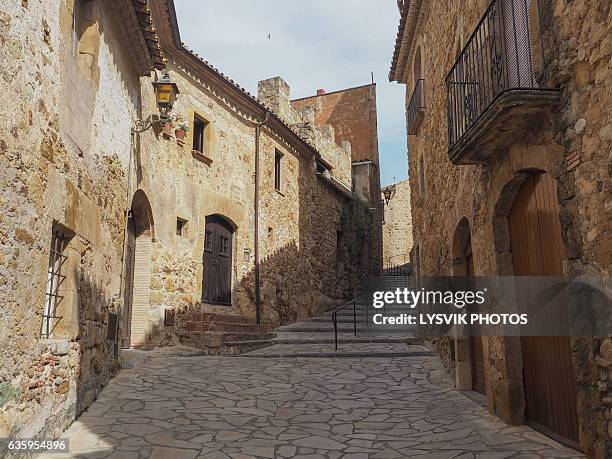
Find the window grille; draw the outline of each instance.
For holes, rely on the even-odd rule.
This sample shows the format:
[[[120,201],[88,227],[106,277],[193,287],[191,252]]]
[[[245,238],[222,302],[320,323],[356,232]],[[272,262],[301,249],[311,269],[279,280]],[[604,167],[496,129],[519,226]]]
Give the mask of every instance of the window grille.
[[[61,317],[57,316],[57,309],[64,297],[59,292],[66,278],[62,273],[62,268],[67,258],[64,253],[68,240],[67,236],[58,230],[54,230],[52,236],[51,245],[48,268],[48,279],[41,335],[44,338],[49,339],[57,322]]]
[[[79,44],[79,30],[78,32],[79,24],[80,0],[75,0],[73,4],[72,26],[71,43],[71,48],[72,56],[77,56],[78,52]]]

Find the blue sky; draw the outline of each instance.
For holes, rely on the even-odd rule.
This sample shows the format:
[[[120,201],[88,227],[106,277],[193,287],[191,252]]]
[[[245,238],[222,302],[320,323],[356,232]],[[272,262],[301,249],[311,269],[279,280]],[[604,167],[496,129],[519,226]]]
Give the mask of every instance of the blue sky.
[[[377,86],[379,148],[381,161],[381,180],[384,185],[407,177],[406,143],[404,109],[404,86],[388,82],[388,73],[400,14],[394,0],[175,0],[182,39],[188,46],[256,96],[257,81],[279,75],[290,84],[292,99],[314,94],[317,88],[325,88],[327,92],[370,83],[372,70]]]

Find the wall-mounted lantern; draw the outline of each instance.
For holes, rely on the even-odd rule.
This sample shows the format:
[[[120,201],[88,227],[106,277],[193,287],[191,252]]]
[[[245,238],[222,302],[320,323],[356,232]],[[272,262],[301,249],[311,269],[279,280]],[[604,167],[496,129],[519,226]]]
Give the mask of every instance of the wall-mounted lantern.
[[[180,92],[176,83],[171,78],[167,70],[162,77],[152,83],[154,89],[156,102],[159,112],[159,116],[153,115],[144,120],[135,120],[133,133],[141,133],[149,129],[154,125],[171,121],[170,113],[176,100],[177,96]]]
[[[390,200],[392,197],[395,191],[395,185],[391,185],[391,186],[386,187],[382,190],[384,198],[385,205],[389,205]]]
[[[152,83],[155,92],[156,102],[162,119],[168,119],[168,114],[171,110],[173,106],[177,96],[180,92],[177,85],[171,78],[167,71],[162,78]]]

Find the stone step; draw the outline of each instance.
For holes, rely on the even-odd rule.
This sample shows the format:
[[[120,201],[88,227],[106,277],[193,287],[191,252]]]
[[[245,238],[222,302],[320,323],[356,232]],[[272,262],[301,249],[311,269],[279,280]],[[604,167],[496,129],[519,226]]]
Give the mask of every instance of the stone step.
[[[186,322],[186,329],[190,332],[198,332],[227,333],[262,335],[269,333],[269,328],[266,324],[244,323],[232,323],[214,322],[210,323],[202,322]]]
[[[280,353],[259,354],[251,355],[249,352],[240,354],[232,354],[240,357],[263,358],[366,358],[383,357],[387,358],[400,357],[417,357],[430,356],[435,355],[430,351],[409,351],[405,352],[399,351],[379,352],[357,351],[350,351],[348,352],[339,350],[332,352],[316,352],[310,353],[306,352]]]
[[[421,338],[401,336],[388,334],[371,335],[365,334],[359,334],[355,337],[352,333],[338,333],[338,344],[357,343],[399,343],[418,344],[422,342]],[[279,332],[276,337],[272,341],[276,344],[289,344],[293,345],[312,344],[332,344],[335,342],[333,333],[321,333],[315,334]]]
[[[433,354],[427,347],[416,344],[409,344],[404,342],[396,343],[389,343],[355,342],[353,343],[339,343],[337,351],[333,343],[307,343],[297,346],[293,344],[278,344],[252,351],[242,355],[244,357],[273,358],[301,357],[310,358],[353,358],[376,357],[412,357],[429,356]]]
[[[224,323],[254,324],[256,324],[256,318],[248,316],[224,314],[218,313],[207,313],[187,312],[177,315],[180,319],[186,322]]]

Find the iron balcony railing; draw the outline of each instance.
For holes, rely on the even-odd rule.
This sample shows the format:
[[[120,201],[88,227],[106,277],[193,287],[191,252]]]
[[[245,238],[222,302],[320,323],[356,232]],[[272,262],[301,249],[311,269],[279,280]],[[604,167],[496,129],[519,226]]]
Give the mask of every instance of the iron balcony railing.
[[[448,133],[450,150],[504,92],[517,90],[538,90],[540,81],[546,81],[544,57],[539,20],[540,14],[539,0],[493,0],[488,7],[454,64],[446,79],[448,98]]]
[[[424,108],[424,80],[419,78],[416,82],[415,87],[406,111],[407,123],[407,127],[409,134],[414,134],[420,123],[420,116]]]

